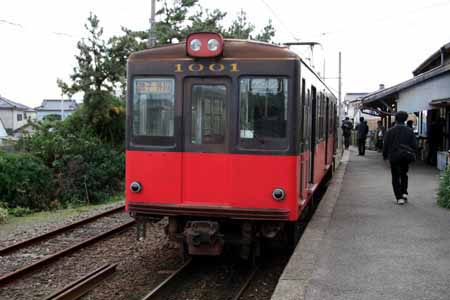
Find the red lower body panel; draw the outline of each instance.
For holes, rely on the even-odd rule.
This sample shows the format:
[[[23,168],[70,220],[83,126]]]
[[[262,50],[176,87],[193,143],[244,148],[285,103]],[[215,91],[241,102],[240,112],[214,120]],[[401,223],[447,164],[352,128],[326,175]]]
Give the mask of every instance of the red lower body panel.
[[[242,214],[238,217],[240,210],[262,210],[260,216],[267,212],[291,221],[297,220],[300,194],[299,185],[299,160],[297,156],[253,155],[230,154],[161,152],[127,151],[126,156],[126,187],[130,186],[131,182],[138,181],[143,187],[141,192],[133,193],[127,187],[126,196],[128,208],[140,209],[153,206],[166,214],[178,209],[196,212],[218,210],[229,212],[235,210],[236,217],[242,219]],[[283,201],[277,201],[272,198],[272,191],[276,188],[283,188],[287,194]],[[233,213],[226,216],[233,218]]]

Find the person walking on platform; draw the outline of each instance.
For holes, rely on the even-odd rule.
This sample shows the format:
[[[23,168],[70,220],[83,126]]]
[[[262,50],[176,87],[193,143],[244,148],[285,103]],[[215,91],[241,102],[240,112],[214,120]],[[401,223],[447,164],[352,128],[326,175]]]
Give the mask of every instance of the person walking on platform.
[[[348,149],[350,144],[351,135],[353,127],[353,125],[351,121],[350,122],[349,117],[346,117],[342,124],[341,129],[342,127],[344,140],[345,149]]]
[[[383,127],[382,121],[378,121],[377,123],[378,125],[376,133],[376,148],[380,153],[383,149],[383,144],[385,132],[386,131],[384,125]]]
[[[368,132],[368,128],[367,124],[364,120],[364,117],[360,117],[360,123],[356,126],[357,134],[358,147],[359,155],[364,156],[365,154],[365,148],[366,140]]]
[[[385,161],[389,158],[392,178],[392,184],[397,204],[402,205],[407,202],[408,190],[408,177],[407,173],[409,168],[409,164],[415,161],[415,157],[417,145],[415,135],[412,129],[404,125],[409,115],[405,111],[399,111],[396,115],[396,125],[388,130],[385,136],[384,142],[383,157]]]

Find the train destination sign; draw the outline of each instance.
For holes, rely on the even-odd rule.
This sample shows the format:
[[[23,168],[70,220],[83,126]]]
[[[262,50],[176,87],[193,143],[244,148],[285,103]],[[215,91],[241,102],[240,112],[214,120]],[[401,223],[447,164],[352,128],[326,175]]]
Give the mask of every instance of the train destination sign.
[[[142,94],[146,94],[144,93],[151,94],[156,94],[171,93],[172,91],[172,84],[170,81],[164,80],[140,80],[136,82],[136,89],[137,93]]]

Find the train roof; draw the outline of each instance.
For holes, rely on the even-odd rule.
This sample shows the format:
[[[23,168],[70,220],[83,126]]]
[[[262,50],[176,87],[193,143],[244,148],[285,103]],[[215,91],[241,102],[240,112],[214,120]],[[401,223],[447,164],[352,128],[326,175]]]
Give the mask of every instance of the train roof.
[[[222,57],[225,59],[240,59],[265,60],[269,59],[274,60],[297,60],[301,58],[298,55],[285,46],[281,46],[267,43],[246,40],[228,39],[224,39],[224,49]],[[186,59],[190,60],[194,59],[186,55],[185,43],[183,41],[182,43],[174,44],[148,49],[131,54],[129,58],[129,62],[144,60],[181,60]]]

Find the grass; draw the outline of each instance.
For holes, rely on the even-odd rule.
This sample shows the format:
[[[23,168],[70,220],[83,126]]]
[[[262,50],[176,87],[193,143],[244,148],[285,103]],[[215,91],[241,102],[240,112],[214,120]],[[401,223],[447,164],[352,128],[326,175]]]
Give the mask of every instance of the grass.
[[[449,167],[441,174],[440,178],[440,182],[438,191],[437,196],[437,204],[441,207],[450,209],[450,169]]]
[[[69,218],[91,210],[97,208],[101,208],[117,202],[123,201],[123,194],[119,194],[109,198],[104,202],[100,204],[91,205],[87,205],[55,210],[51,211],[45,211],[33,213],[25,216],[17,217],[10,215],[8,216],[7,223],[0,225],[0,229],[8,225],[14,226],[18,224],[27,223],[40,223],[47,222],[53,220]]]

